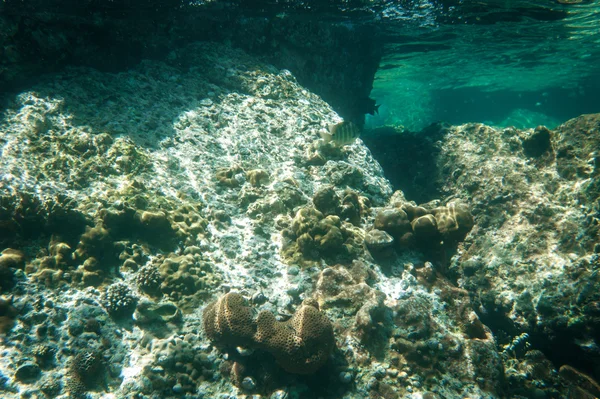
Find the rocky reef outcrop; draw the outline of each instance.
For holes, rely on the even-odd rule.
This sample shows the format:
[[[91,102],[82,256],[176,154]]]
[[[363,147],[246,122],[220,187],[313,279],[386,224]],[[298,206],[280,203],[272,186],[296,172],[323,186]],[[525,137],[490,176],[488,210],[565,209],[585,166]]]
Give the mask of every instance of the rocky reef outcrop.
[[[451,263],[450,272],[460,286],[472,293],[480,317],[506,345],[524,334],[528,335],[527,344],[541,351],[558,367],[569,364],[600,379],[594,364],[599,361],[598,352],[588,349],[596,344],[599,328],[596,308],[598,297],[594,288],[598,283],[596,275],[600,257],[599,178],[600,118],[596,115],[585,115],[569,121],[551,131],[541,126],[527,131],[500,129],[474,124],[451,128],[446,135],[439,159],[440,173],[444,190],[469,199],[473,204],[477,222],[476,231],[465,244],[464,250]]]
[[[321,186],[352,190],[375,204],[384,204],[392,191],[365,147],[356,144],[317,166],[309,162],[310,147],[319,139],[319,130],[340,119],[325,102],[299,85],[291,73],[257,61],[243,52],[215,44],[198,43],[176,52],[163,62],[145,61],[129,71],[116,74],[84,69],[67,71],[14,97],[2,115],[0,139],[2,143],[0,209],[2,328],[3,355],[0,365],[3,397],[10,397],[26,390],[29,395],[91,395],[119,391],[118,395],[159,393],[166,397],[202,390],[213,396],[235,388],[217,388],[206,375],[218,374],[222,364],[224,381],[234,384],[225,371],[227,362],[207,346],[208,339],[197,335],[202,323],[198,314],[211,299],[228,287],[252,296],[265,311],[312,313],[299,307],[310,273],[287,274],[289,266],[280,257],[282,230],[291,225],[294,213],[307,204]],[[274,392],[287,384],[284,375],[270,384],[258,383],[250,391]],[[356,220],[359,211],[343,211]],[[348,199],[341,211],[357,204]],[[322,361],[329,359],[332,343]],[[276,355],[285,363],[284,351]],[[78,367],[90,359],[90,367]]]
[[[143,398],[255,396],[272,398],[295,397],[474,397],[489,398],[545,392],[549,397],[563,395],[582,381],[593,381],[594,353],[583,349],[595,335],[597,243],[597,116],[585,116],[553,130],[499,130],[476,124],[444,128],[431,166],[437,197],[412,201],[400,191],[395,192],[362,140],[336,149],[323,142],[318,132],[341,119],[322,99],[299,84],[292,73],[262,62],[242,51],[213,43],[195,43],[161,61],[146,60],[126,72],[112,73],[83,68],[65,71],[14,96],[0,119],[0,245],[0,390],[2,397],[133,396]],[[579,357],[549,350],[558,338]],[[236,317],[223,319],[219,313],[237,308]]]

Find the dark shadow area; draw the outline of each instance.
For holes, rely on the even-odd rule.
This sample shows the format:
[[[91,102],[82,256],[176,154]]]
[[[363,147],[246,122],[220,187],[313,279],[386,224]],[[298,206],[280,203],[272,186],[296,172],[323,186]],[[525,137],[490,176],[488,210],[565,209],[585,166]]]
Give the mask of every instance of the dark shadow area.
[[[582,341],[577,342],[577,334],[567,329],[552,329],[553,335],[548,335],[547,331],[537,331],[529,336],[532,348],[539,349],[553,364],[558,369],[564,365],[568,365],[591,376],[596,380],[600,379],[600,353],[592,356],[590,352],[583,349]],[[592,326],[581,326],[588,329]],[[579,337],[584,338],[587,334]]]
[[[219,372],[223,378],[228,380],[234,385],[240,388],[240,392],[247,395],[258,394],[268,396],[279,390],[289,393],[294,391],[301,392],[300,398],[312,399],[317,398],[328,398],[335,399],[342,398],[353,387],[352,383],[340,384],[340,374],[347,370],[349,365],[341,352],[337,350],[323,366],[313,373],[304,375],[287,372],[278,365],[272,355],[262,350],[256,350],[252,354],[243,356],[234,348],[225,348],[229,358],[219,367]],[[252,384],[244,384],[243,381],[251,378]],[[254,389],[245,388],[254,385]]]
[[[478,298],[474,298],[476,311],[482,323],[491,329],[500,346],[511,344],[513,355],[521,357],[529,350],[539,350],[549,359],[557,370],[564,365],[569,365],[597,379],[600,375],[600,355],[592,356],[589,351],[585,351],[582,344],[593,330],[598,330],[598,326],[593,324],[582,324],[578,327],[571,327],[566,325],[568,321],[558,318],[559,322],[566,323],[562,326],[552,322],[553,326],[544,329],[533,326],[527,331],[528,337],[515,347],[514,339],[522,333],[515,325],[506,315],[510,313],[510,309],[498,307],[500,302],[491,295],[483,295]]]
[[[22,192],[15,196],[0,195],[0,248],[15,247],[20,247],[31,241],[39,239],[48,239],[53,235],[60,237],[72,246],[77,244],[79,235],[92,223],[85,215],[76,209],[77,203],[65,196],[57,196],[53,200],[42,201],[35,194]]]
[[[279,4],[274,2],[215,2],[171,0],[163,2],[88,0],[81,2],[62,0],[41,1],[37,0],[20,1],[8,0],[0,4],[0,107],[6,94],[26,90],[39,82],[40,78],[61,70],[68,66],[85,66],[108,72],[125,71],[145,59],[165,59],[173,51],[193,42],[206,41],[227,43],[261,57],[280,68],[292,71],[300,83],[325,98],[343,117],[360,122],[365,112],[363,104],[368,98],[381,54],[382,42],[374,38],[378,30],[364,18],[365,10],[346,11],[347,2],[317,2],[308,6],[298,3]],[[357,20],[347,20],[350,15]]]
[[[439,150],[436,146],[436,142],[444,136],[447,126],[438,122],[418,133],[404,131],[400,132],[390,127],[377,128],[366,132],[361,138],[370,150],[372,154],[382,167],[385,175],[392,185],[394,190],[402,190],[408,200],[414,200],[418,205],[440,197],[440,188],[437,181],[438,174],[437,157]]]

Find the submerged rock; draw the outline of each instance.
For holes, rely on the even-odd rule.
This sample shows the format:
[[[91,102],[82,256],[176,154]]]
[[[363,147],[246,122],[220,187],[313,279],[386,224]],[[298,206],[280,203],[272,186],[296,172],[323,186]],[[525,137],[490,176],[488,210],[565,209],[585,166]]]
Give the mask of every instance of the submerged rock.
[[[35,363],[31,362],[26,362],[18,368],[15,372],[15,378],[19,381],[29,383],[38,378],[41,374],[41,370],[39,366]]]
[[[450,192],[459,197],[471,197],[476,233],[469,236],[465,251],[459,252],[449,268],[462,287],[474,293],[479,316],[484,324],[489,324],[493,332],[512,331],[511,336],[500,339],[506,345],[524,334],[539,348],[544,348],[542,357],[562,364],[566,362],[576,368],[598,359],[587,350],[589,344],[595,345],[600,326],[596,321],[596,304],[600,298],[589,287],[598,285],[597,273],[598,257],[595,251],[600,225],[597,220],[597,199],[600,194],[598,179],[600,171],[597,153],[600,146],[599,115],[587,115],[571,120],[551,131],[541,126],[523,133],[511,128],[501,130],[475,124],[469,124],[451,128],[440,150],[439,165],[444,172],[440,178]],[[521,354],[516,362],[533,362]],[[466,171],[452,178],[450,172],[454,170]],[[577,298],[578,306],[572,307],[572,298]],[[518,373],[510,371],[510,376],[518,379]],[[523,145],[515,147],[523,136]]]
[[[435,394],[446,398],[510,396],[521,389],[546,387],[548,397],[560,397],[576,379],[555,373],[551,361],[591,362],[598,313],[597,272],[598,116],[582,117],[550,132],[551,148],[539,154],[522,146],[528,135],[479,125],[447,127],[414,156],[436,147],[416,181],[438,186],[439,200],[418,204],[396,194],[361,140],[343,148],[329,148],[317,137],[320,129],[340,119],[321,99],[300,86],[293,76],[228,47],[200,43],[116,75],[87,69],[73,70],[15,97],[2,115],[0,126],[3,146],[0,168],[16,177],[6,181],[0,201],[2,246],[22,252],[18,260],[0,255],[0,276],[13,276],[1,282],[0,321],[1,346],[0,375],[11,377],[3,396],[14,399],[17,392],[126,397],[138,395],[163,397],[235,395],[241,390],[263,397],[388,397]],[[42,373],[29,383],[13,378],[15,370],[34,358]],[[531,351],[533,338],[540,348],[556,348],[557,353]],[[379,249],[390,250],[390,257],[370,256]],[[67,381],[63,388],[48,383],[55,378]],[[545,132],[538,128],[539,143],[544,149]],[[233,292],[253,299],[250,307]]]

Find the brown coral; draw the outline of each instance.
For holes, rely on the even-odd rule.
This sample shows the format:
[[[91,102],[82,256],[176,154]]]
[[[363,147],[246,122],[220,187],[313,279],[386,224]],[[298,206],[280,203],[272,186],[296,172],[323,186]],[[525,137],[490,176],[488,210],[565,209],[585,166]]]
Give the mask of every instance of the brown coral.
[[[254,187],[260,187],[268,184],[269,180],[269,176],[268,172],[262,169],[254,169],[246,172],[246,180]]]
[[[427,240],[438,235],[438,228],[437,224],[436,219],[433,215],[427,214],[414,219],[411,223],[412,228],[414,233],[418,239],[423,240]]]
[[[289,244],[284,245],[283,250],[284,257],[292,259],[288,263],[302,264],[306,265],[317,260],[321,257],[339,260],[344,259],[348,260],[353,258],[362,251],[362,236],[359,240],[356,230],[352,224],[341,221],[340,217],[336,215],[325,216],[323,213],[311,206],[300,208],[292,222],[291,229],[284,233],[290,238]]]
[[[458,202],[450,202],[444,207],[434,209],[434,213],[437,224],[437,227],[439,231],[445,239],[458,241],[462,240],[474,225],[474,220],[468,208],[465,204]]]
[[[203,320],[203,327],[209,339],[216,344],[241,346],[246,345],[252,342],[252,338],[256,330],[256,324],[253,319],[252,309],[248,307],[244,298],[239,293],[228,293],[216,301],[209,304],[204,311]]]
[[[215,176],[219,184],[227,187],[234,188],[240,186],[240,181],[235,177],[242,172],[242,168],[236,165],[233,166],[228,168],[221,168],[217,170]]]
[[[385,231],[392,235],[392,236],[399,237],[411,230],[410,221],[407,215],[403,210],[396,208],[387,208],[382,210],[376,215],[374,223],[374,228],[380,230]]]
[[[315,301],[306,301],[289,320],[282,322],[277,320],[274,314],[268,311],[259,312],[258,317],[254,321],[252,310],[241,295],[236,293],[228,293],[216,301],[209,304],[204,311],[203,321],[204,329],[208,337],[213,343],[221,345],[259,347],[273,355],[280,366],[288,372],[300,374],[312,374],[325,363],[331,354],[335,344],[332,325],[326,316],[320,312]]]
[[[292,318],[285,322],[278,322],[272,313],[264,311],[259,314],[257,321],[257,331],[255,337],[256,342],[273,355],[280,366],[288,372],[300,374],[312,374],[326,362],[334,347],[333,327],[327,317],[311,304],[303,304],[295,313]]]

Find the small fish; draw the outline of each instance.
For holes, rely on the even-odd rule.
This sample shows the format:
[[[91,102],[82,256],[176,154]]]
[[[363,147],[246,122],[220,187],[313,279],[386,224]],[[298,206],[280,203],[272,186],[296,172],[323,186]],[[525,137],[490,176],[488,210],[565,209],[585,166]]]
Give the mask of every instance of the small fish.
[[[332,142],[341,147],[342,146],[350,144],[354,142],[356,138],[358,138],[360,134],[360,130],[358,126],[352,122],[344,121],[339,123],[329,126],[329,132],[321,132],[321,137],[327,142]]]
[[[364,113],[372,115],[379,114],[379,110],[380,104],[376,104],[376,100],[369,97],[363,97],[355,102],[356,110],[360,113]]]

